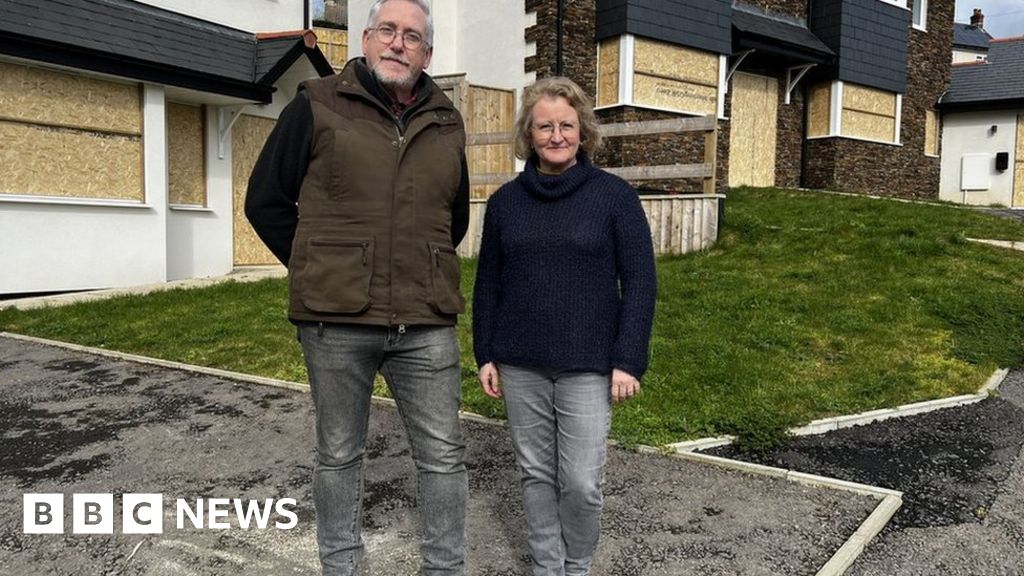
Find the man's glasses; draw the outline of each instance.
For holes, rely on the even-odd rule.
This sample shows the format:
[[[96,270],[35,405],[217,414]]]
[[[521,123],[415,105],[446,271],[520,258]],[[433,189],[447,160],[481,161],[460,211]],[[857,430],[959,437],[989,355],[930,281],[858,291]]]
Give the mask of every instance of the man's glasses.
[[[532,129],[545,138],[551,138],[557,129],[561,135],[569,137],[573,136],[578,133],[579,127],[577,124],[570,122],[563,122],[558,124],[550,123],[533,124]]]
[[[424,46],[425,42],[423,36],[414,31],[406,31],[401,34],[403,44],[406,49],[412,50],[416,50]],[[372,29],[375,33],[379,41],[385,44],[391,44],[394,40],[398,33],[396,29],[389,25],[381,25]]]

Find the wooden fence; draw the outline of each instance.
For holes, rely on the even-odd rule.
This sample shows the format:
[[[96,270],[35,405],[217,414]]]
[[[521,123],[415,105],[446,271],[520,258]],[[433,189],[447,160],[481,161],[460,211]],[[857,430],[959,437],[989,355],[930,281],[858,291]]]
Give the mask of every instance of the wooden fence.
[[[641,202],[647,215],[656,254],[681,254],[710,247],[718,237],[719,209],[724,196],[715,193],[715,182],[717,139],[717,118],[708,116],[600,125],[603,137],[637,136],[667,133],[700,131],[705,133],[704,159],[703,163],[603,168],[631,182],[687,178],[702,178],[704,194],[673,194],[641,196]],[[460,256],[471,257],[478,253],[484,213],[486,208],[485,199],[473,199],[471,203],[469,232],[459,247]],[[512,132],[469,133],[467,140],[467,146],[489,146],[504,142],[512,142]],[[497,186],[515,177],[516,172],[474,172],[471,166],[471,184],[476,185]]]

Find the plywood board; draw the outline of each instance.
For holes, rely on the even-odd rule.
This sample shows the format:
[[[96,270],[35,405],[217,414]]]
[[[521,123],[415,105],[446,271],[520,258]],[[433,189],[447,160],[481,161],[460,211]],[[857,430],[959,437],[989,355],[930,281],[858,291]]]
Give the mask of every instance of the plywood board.
[[[664,42],[637,37],[634,44],[634,71],[644,74],[658,76],[711,87],[717,87],[719,76],[719,57],[715,54]]]
[[[206,192],[204,130],[203,131],[204,117],[202,107],[168,102],[166,108],[168,139],[168,166],[169,174],[168,191],[170,204],[206,206]]]
[[[258,237],[246,218],[244,212],[246,190],[250,175],[265,142],[275,124],[274,120],[246,115],[241,115],[232,128],[232,170],[233,192],[233,249],[235,265],[252,265],[277,264],[277,260]]]
[[[1024,207],[1024,114],[1017,116],[1017,126],[1015,164],[1014,191],[1012,205],[1015,207]]]
[[[778,82],[773,78],[741,73],[735,73],[732,79],[732,112],[730,138],[729,186],[773,186],[775,182],[775,173],[778,103]]]
[[[621,38],[613,38],[601,42],[598,47],[599,53],[598,85],[597,106],[604,106],[619,104],[619,89],[621,68],[620,63],[620,52]]]
[[[47,127],[0,120],[0,194],[8,194],[136,201],[142,202],[144,198],[142,142],[140,136],[103,134],[75,129]]]
[[[896,125],[894,117],[888,117],[852,110],[844,109],[842,115],[842,135],[886,142],[894,142]]]
[[[28,123],[134,135],[141,135],[142,127],[140,85],[116,83],[45,69],[0,62],[0,119],[21,121]]]
[[[715,114],[717,110],[718,94],[717,88],[683,82],[639,73],[635,73],[633,80],[634,93],[633,98],[635,104],[699,114]]]
[[[939,156],[939,140],[938,117],[937,112],[933,110],[925,110],[925,155]]]
[[[896,95],[893,93],[849,83],[845,83],[843,87],[843,105],[844,109],[852,110],[895,118],[896,108]]]
[[[831,86],[831,82],[824,82],[811,87],[808,102],[808,136],[813,137],[826,136],[830,135]]]

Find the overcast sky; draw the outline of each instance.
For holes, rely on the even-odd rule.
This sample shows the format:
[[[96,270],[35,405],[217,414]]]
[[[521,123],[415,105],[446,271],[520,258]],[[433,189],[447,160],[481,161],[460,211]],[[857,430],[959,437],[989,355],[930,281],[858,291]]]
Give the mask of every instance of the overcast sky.
[[[985,29],[994,37],[1024,36],[1024,0],[956,0],[955,22],[969,23],[974,8],[981,8],[985,16]]]

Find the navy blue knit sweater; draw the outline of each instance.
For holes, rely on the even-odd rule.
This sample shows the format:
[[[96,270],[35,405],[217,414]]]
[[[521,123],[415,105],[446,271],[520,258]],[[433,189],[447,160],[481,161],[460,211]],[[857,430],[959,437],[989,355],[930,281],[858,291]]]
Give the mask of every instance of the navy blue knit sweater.
[[[635,191],[625,181],[593,166],[581,151],[576,165],[557,176],[538,174],[535,157],[528,161],[524,171],[514,180],[504,185],[488,200],[473,301],[474,352],[479,366],[491,361],[501,364],[608,373],[615,367],[640,379],[646,369],[656,293],[656,278],[652,242],[645,214]]]

